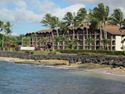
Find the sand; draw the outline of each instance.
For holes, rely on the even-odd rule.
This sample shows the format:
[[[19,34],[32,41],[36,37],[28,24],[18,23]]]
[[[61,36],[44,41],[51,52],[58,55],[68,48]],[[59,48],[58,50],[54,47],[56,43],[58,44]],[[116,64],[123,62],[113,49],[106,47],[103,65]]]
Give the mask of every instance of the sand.
[[[89,64],[88,63],[82,64],[79,63],[79,62],[75,64],[70,64],[69,66],[69,62],[66,60],[39,60],[23,59],[16,58],[6,57],[0,57],[0,61],[7,61],[12,63],[23,64],[31,64],[42,65],[50,67],[53,67],[63,69],[75,69],[80,70],[78,69],[82,70],[82,69],[87,71],[90,72],[101,73],[109,75],[120,76],[124,76],[125,78],[125,68],[121,67],[114,68],[110,68],[112,67],[107,65],[91,64],[93,63]]]

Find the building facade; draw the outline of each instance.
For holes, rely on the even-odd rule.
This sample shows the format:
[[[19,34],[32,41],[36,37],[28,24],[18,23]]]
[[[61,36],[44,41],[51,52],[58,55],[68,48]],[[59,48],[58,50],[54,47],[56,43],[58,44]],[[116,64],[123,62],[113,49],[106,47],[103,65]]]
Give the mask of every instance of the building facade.
[[[64,32],[59,30],[53,30],[51,29],[43,30],[36,32],[28,33],[27,32],[26,37],[29,37],[29,41],[28,45],[29,47],[33,47],[37,48],[44,49],[48,48],[48,45],[50,45],[50,48],[54,50],[55,49],[76,49],[93,50],[108,50],[121,51],[125,49],[124,45],[125,45],[124,41],[125,39],[125,29],[119,29],[119,26],[115,25],[105,25],[105,27],[103,29],[99,30],[91,30],[87,27],[83,28],[78,28],[74,30],[69,30],[68,32]],[[22,46],[24,46],[23,43]],[[23,42],[24,44],[24,41]]]

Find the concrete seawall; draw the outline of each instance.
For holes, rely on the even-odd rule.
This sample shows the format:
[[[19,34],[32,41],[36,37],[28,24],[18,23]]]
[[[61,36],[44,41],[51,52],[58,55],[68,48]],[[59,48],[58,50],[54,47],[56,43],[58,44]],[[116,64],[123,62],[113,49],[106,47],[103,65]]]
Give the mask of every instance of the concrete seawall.
[[[125,56],[117,56],[101,55],[74,55],[64,54],[60,55],[62,54],[58,55],[54,54],[46,55],[35,55],[24,53],[14,52],[10,52],[0,51],[0,57],[11,57],[16,58],[27,59],[42,60],[54,59],[63,60],[68,60],[70,64],[71,63],[77,63],[75,62],[88,63],[103,64],[107,65],[120,66],[125,67]]]

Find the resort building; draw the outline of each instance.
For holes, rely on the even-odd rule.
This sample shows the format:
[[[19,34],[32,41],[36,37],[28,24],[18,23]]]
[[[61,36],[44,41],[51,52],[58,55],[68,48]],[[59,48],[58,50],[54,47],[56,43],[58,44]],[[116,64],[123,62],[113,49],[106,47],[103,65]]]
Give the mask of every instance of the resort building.
[[[123,51],[125,48],[125,29],[119,29],[119,26],[115,25],[112,25],[108,24],[103,27],[103,29],[99,30],[90,30],[89,27],[79,28],[74,29],[74,30],[71,29],[66,32],[64,32],[60,30],[50,29],[37,31],[37,32],[28,33],[27,32],[26,37],[29,38],[28,44],[27,46],[31,47],[35,47],[37,49],[45,49],[49,47],[49,48],[54,49],[76,49],[93,50],[108,50]],[[22,46],[25,46],[25,41],[23,41]]]

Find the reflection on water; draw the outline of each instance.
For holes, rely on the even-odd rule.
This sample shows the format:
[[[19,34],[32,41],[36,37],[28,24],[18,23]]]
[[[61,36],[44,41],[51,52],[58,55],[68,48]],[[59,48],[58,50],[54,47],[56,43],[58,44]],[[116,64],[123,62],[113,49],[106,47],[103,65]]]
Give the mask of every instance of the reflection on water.
[[[107,80],[102,78],[108,77],[106,76],[96,77],[92,75],[89,73],[82,71],[68,70],[64,70],[51,68],[39,67],[32,65],[20,65],[2,62],[0,62],[0,94],[125,94],[125,80],[119,81],[107,79]]]

